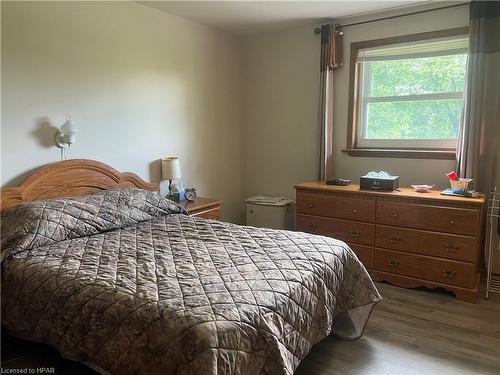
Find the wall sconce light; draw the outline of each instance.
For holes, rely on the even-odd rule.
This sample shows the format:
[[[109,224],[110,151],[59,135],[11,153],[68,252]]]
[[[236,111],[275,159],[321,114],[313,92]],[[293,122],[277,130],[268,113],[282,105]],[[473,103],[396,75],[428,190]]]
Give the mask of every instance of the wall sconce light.
[[[70,115],[65,122],[57,132],[55,139],[57,147],[64,149],[71,146],[76,140],[76,135],[78,130]]]

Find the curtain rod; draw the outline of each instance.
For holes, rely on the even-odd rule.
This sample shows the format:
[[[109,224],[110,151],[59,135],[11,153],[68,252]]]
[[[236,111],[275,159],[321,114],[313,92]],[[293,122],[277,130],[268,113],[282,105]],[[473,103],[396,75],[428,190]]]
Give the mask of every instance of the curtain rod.
[[[357,22],[343,25],[340,25],[341,30],[343,28],[364,24],[392,19],[402,17],[419,14],[440,10],[458,7],[468,5],[470,3],[467,2],[463,3],[457,4],[428,9],[408,13],[385,17],[364,21]],[[314,34],[321,34],[321,28],[317,26],[314,30]]]

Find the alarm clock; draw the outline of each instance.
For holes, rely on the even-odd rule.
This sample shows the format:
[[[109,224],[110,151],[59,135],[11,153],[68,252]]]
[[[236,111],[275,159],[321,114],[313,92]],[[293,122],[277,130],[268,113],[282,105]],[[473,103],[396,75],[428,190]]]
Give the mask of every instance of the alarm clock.
[[[189,201],[194,201],[197,196],[197,191],[195,187],[193,186],[187,186],[184,192],[185,194],[185,199]]]

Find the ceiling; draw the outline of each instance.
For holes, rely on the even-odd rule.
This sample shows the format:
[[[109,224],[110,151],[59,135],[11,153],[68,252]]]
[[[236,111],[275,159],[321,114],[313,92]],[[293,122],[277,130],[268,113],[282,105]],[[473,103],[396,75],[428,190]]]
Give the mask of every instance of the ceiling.
[[[214,27],[236,35],[250,35],[279,30],[285,28],[321,22],[326,19],[338,18],[347,16],[358,15],[425,2],[421,0],[399,0],[361,1],[357,0],[345,1],[331,0],[333,1],[139,1],[141,4],[194,21],[198,23]]]

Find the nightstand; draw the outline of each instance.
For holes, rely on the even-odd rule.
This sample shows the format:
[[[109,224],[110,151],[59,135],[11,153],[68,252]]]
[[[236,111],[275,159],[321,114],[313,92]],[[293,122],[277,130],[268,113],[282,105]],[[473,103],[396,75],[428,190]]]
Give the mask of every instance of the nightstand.
[[[197,197],[193,202],[185,200],[178,202],[188,213],[190,216],[194,216],[201,217],[207,219],[213,219],[220,220],[221,216],[220,210],[222,202],[221,200],[213,199],[209,198]]]

